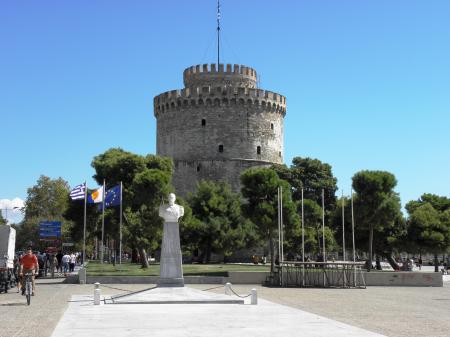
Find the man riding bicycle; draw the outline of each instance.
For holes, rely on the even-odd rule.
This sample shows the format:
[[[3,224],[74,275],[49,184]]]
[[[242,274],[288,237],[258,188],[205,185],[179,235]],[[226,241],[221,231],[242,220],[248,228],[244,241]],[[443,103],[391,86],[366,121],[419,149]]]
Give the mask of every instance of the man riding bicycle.
[[[30,295],[34,296],[35,294],[35,283],[34,279],[36,274],[38,274],[39,270],[39,265],[37,257],[34,255],[31,248],[28,248],[26,254],[21,258],[20,263],[20,270],[19,274],[22,280],[21,279],[22,285],[22,294],[24,289],[23,279],[24,281],[23,275],[29,273],[33,274],[32,275],[32,294]]]

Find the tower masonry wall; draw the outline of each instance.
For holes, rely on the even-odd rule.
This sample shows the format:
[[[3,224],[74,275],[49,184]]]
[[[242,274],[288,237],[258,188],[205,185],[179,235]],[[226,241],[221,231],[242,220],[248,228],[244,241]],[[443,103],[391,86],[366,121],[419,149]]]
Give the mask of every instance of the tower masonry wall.
[[[174,170],[173,183],[178,194],[183,195],[195,191],[197,182],[202,179],[228,181],[235,191],[240,189],[240,174],[244,169],[257,166],[269,166],[274,163],[283,163],[283,144],[284,128],[283,123],[286,110],[286,97],[273,92],[252,87],[256,82],[256,72],[251,68],[243,66],[220,65],[217,72],[214,65],[208,66],[204,65],[187,68],[184,72],[184,83],[192,86],[166,92],[154,97],[154,114],[157,120],[157,155],[172,157],[175,166]]]

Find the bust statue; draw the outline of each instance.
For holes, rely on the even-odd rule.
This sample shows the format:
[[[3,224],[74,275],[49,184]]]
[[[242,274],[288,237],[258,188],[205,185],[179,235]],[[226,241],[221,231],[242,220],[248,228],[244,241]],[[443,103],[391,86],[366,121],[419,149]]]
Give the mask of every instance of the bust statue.
[[[184,215],[184,210],[183,206],[182,206],[175,204],[176,197],[174,193],[170,193],[168,198],[169,200],[169,204],[161,205],[159,208],[159,216],[163,218],[165,222],[178,222],[178,219]]]

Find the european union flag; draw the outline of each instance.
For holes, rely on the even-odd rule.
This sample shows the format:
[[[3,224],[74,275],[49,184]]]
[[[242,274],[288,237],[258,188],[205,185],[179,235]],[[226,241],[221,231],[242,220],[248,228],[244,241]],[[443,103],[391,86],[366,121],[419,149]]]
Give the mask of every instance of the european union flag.
[[[121,204],[121,196],[120,185],[117,185],[107,190],[105,194],[105,207],[110,207],[117,206]],[[101,211],[102,207],[102,204],[99,204],[99,208]]]

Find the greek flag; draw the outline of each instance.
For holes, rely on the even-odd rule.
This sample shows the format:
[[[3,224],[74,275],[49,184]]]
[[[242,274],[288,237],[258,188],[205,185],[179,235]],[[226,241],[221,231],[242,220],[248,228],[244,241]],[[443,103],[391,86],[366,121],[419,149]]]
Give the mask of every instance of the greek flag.
[[[77,200],[84,199],[85,197],[86,182],[82,184],[78,185],[73,189],[71,190],[70,194],[71,200]]]

